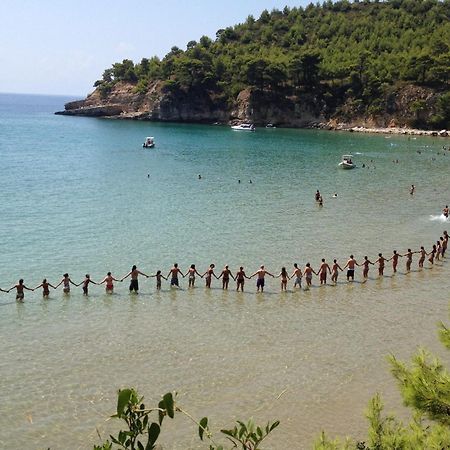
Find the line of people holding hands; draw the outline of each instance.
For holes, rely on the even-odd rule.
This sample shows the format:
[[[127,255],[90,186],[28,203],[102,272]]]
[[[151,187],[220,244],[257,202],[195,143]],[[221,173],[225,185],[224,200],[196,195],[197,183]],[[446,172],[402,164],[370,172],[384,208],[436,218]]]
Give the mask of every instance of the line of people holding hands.
[[[408,250],[405,254],[401,254],[394,250],[391,258],[385,258],[380,252],[377,259],[372,262],[366,255],[359,264],[352,254],[343,269],[335,258],[331,267],[323,257],[318,272],[314,270],[308,261],[303,270],[294,262],[293,274],[289,275],[285,267],[281,269],[280,273],[276,276],[267,271],[263,264],[252,276],[247,276],[242,265],[234,275],[227,264],[218,276],[215,272],[215,265],[211,264],[202,275],[197,270],[195,264],[191,264],[186,273],[182,272],[176,262],[165,277],[159,269],[154,275],[148,275],[137,269],[135,264],[127,275],[119,279],[114,277],[110,271],[100,283],[91,280],[90,275],[86,274],[85,279],[78,284],[72,281],[67,272],[58,284],[53,285],[45,279],[35,288],[30,288],[25,285],[23,279],[6,291],[0,288],[0,292],[8,293],[12,290],[16,289],[16,300],[23,301],[25,290],[33,291],[42,288],[43,296],[48,297],[50,293],[50,288],[56,289],[62,285],[64,293],[68,294],[72,285],[76,287],[82,285],[83,294],[87,296],[90,284],[100,285],[105,284],[106,293],[114,293],[114,282],[121,282],[130,277],[129,291],[138,293],[139,287],[138,279],[140,275],[148,278],[152,277],[156,278],[156,289],[161,290],[162,279],[166,280],[170,279],[170,286],[179,287],[179,278],[188,277],[188,287],[192,288],[195,284],[196,277],[204,278],[206,288],[210,288],[213,277],[222,280],[222,289],[227,290],[231,279],[236,282],[236,290],[244,291],[245,280],[256,277],[256,284],[257,292],[264,292],[266,275],[275,278],[281,278],[281,291],[287,291],[287,281],[294,278],[294,288],[302,288],[302,279],[305,278],[307,288],[311,286],[313,274],[319,277],[321,286],[327,283],[327,274],[331,274],[331,281],[336,285],[339,272],[347,269],[346,276],[348,281],[354,280],[356,266],[362,267],[363,280],[367,280],[370,265],[378,265],[378,276],[383,276],[386,263],[392,261],[393,273],[397,272],[399,258],[406,257],[406,271],[410,271],[414,254],[421,254],[418,263],[419,268],[423,267],[426,257],[431,264],[444,257],[448,243],[448,234],[445,230],[442,237],[433,244],[431,251],[427,252],[422,245],[418,251]]]

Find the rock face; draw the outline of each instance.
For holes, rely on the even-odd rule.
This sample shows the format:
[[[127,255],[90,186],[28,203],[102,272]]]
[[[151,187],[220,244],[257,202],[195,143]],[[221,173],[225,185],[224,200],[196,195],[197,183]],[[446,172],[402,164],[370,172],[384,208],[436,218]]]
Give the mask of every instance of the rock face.
[[[67,103],[64,110],[55,114],[158,121],[179,122],[212,123],[216,122],[225,123],[251,122],[258,126],[272,123],[278,126],[293,127],[316,127],[330,129],[340,129],[356,127],[410,128],[413,123],[419,120],[426,123],[434,112],[439,93],[427,88],[410,85],[399,86],[381,99],[376,111],[372,111],[359,101],[350,98],[342,99],[341,104],[334,104],[322,92],[306,92],[296,95],[288,95],[275,92],[247,88],[240,92],[232,105],[216,93],[194,88],[179,88],[156,81],[149,85],[145,91],[139,91],[134,83],[117,82],[106,95],[97,88],[83,100]]]

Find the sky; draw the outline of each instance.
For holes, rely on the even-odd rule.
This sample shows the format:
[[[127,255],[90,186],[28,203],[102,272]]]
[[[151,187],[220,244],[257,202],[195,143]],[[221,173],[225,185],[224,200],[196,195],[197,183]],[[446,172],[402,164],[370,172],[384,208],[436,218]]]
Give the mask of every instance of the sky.
[[[126,58],[138,62],[144,57],[158,56],[163,57],[173,45],[185,49],[189,40],[197,40],[204,34],[214,39],[216,30],[244,22],[249,14],[257,18],[264,9],[282,9],[286,6],[306,6],[311,0],[229,0],[225,1],[209,0],[14,0],[0,0],[0,92],[86,96],[93,88],[93,83],[102,76],[104,70],[113,64]]]

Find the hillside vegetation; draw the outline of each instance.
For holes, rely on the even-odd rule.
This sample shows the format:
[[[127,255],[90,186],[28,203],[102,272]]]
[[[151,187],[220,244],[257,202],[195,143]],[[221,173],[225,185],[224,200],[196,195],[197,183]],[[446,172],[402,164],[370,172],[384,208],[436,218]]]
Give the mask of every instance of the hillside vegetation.
[[[240,92],[249,89],[254,97],[280,103],[295,102],[306,94],[317,109],[316,114],[328,117],[337,115],[344,119],[357,115],[382,115],[392,109],[393,95],[402,86],[417,87],[408,101],[411,126],[442,128],[450,128],[450,0],[437,0],[341,1],[333,2],[329,0],[320,4],[262,12],[259,18],[248,16],[244,23],[218,30],[214,40],[204,35],[197,41],[188,42],[185,50],[175,47],[161,60],[157,57],[143,58],[138,64],[127,59],[112,65],[94,85],[102,98],[107,98],[118,82],[133,83],[135,94],[148,94],[149,87],[157,81],[162,83],[162,91],[167,95],[187,101],[195,95],[207,93],[214,103],[224,109],[232,109]],[[432,103],[428,102],[430,92],[435,93]]]

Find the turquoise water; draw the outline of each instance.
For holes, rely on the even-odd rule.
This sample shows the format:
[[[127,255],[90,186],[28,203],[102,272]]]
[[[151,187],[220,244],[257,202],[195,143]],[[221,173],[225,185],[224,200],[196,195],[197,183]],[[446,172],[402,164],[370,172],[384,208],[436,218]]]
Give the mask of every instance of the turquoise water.
[[[395,247],[401,252],[424,245],[428,249],[448,225],[438,217],[443,206],[449,203],[450,152],[441,151],[446,140],[304,130],[258,129],[256,133],[234,132],[225,126],[182,125],[53,116],[68,99],[60,97],[1,95],[0,100],[0,191],[2,195],[0,287],[9,288],[21,277],[33,288],[45,277],[55,284],[66,271],[76,283],[88,272],[94,280],[101,280],[108,270],[121,277],[135,264],[146,273],[167,272],[175,260],[184,271],[193,262],[201,272],[213,261],[219,269],[228,263],[233,271],[242,264],[250,274],[262,264],[276,275],[284,264],[290,272],[293,263],[318,265],[322,257],[339,259],[344,265],[349,253],[374,259],[380,251],[389,257]],[[246,293],[222,292],[217,282],[206,292],[200,279],[195,290],[171,291],[166,282],[161,293],[156,293],[154,279],[142,281],[140,297],[129,296],[127,283],[118,284],[114,296],[106,296],[100,287],[92,286],[88,300],[75,288],[69,298],[57,291],[45,302],[39,292],[27,293],[24,304],[16,304],[13,294],[0,294],[0,385],[4,394],[0,426],[7,431],[0,440],[6,448],[87,448],[98,440],[94,427],[109,430],[103,419],[114,409],[116,388],[126,385],[136,385],[149,399],[172,389],[179,390],[185,409],[216,419],[217,428],[230,424],[234,417],[281,418],[284,429],[266,448],[286,448],[287,442],[300,442],[303,449],[322,428],[341,434],[364,430],[362,411],[371,394],[382,389],[397,408],[401,408],[383,358],[391,350],[408,357],[418,343],[439,350],[434,334],[435,321],[446,318],[449,284],[447,262],[405,276],[402,260],[400,273],[393,278],[389,267],[385,279],[376,279],[373,268],[368,283],[347,286],[342,275],[337,287],[315,287],[309,291],[279,293],[279,281],[269,279],[264,295],[255,296],[253,280],[246,283]],[[167,448],[197,448],[194,431],[186,433],[182,430],[165,440]],[[349,172],[336,168],[343,153],[354,153],[358,168]],[[144,137],[155,136],[156,149],[142,149]],[[324,207],[318,207],[313,198],[317,188],[323,193]],[[289,390],[282,406],[274,399],[285,389]],[[416,195],[409,195],[409,185],[416,184]]]

